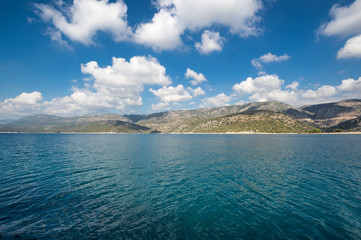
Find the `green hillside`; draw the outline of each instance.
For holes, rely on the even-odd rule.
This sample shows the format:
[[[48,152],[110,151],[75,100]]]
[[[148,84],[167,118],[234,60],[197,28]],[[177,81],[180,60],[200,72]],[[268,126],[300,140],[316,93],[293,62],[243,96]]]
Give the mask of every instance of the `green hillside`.
[[[162,132],[169,132],[184,133],[188,132],[201,133],[211,133],[234,132],[246,132],[251,131],[255,132],[278,133],[304,133],[312,131],[315,128],[290,116],[280,113],[256,110],[257,111],[250,111],[212,119],[204,120],[199,118],[195,118],[180,120],[165,124],[161,124],[157,129]]]

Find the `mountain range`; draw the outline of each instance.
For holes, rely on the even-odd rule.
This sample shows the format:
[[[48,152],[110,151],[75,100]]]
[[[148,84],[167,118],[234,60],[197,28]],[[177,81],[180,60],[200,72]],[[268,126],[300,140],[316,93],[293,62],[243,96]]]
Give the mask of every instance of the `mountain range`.
[[[246,131],[259,132],[274,132],[278,133],[289,132],[302,133],[311,132],[320,129],[324,131],[361,131],[361,99],[351,99],[338,102],[304,106],[299,108],[295,108],[287,104],[275,101],[246,103],[242,105],[225,106],[216,108],[206,108],[191,110],[179,110],[140,115],[131,114],[131,115],[110,114],[88,115],[77,117],[62,117],[43,114],[25,117],[6,123],[0,124],[0,132],[110,132],[133,133],[208,133],[231,132],[242,132]]]

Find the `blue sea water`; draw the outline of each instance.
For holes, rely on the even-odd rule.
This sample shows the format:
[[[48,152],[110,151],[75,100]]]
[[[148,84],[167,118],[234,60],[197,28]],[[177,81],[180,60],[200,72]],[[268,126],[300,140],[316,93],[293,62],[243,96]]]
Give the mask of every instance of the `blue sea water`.
[[[361,135],[218,135],[98,134],[0,134],[0,239],[7,239],[361,239]]]

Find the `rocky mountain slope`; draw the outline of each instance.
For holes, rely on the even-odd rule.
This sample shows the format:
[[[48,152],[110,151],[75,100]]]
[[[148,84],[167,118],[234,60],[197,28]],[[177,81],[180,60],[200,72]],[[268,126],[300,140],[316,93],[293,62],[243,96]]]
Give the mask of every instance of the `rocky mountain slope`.
[[[342,122],[330,128],[330,130],[335,131],[335,130],[339,130],[353,132],[361,132],[361,116],[358,117],[350,120],[349,120]]]
[[[295,108],[287,104],[281,102],[275,101],[269,101],[267,102],[262,102],[248,103],[241,105],[226,106],[214,108],[205,108],[193,110],[180,110],[149,114],[150,115],[126,115],[124,116],[130,119],[137,124],[148,126],[151,127],[156,127],[160,124],[168,123],[177,125],[178,124],[186,119],[190,120],[191,119],[207,119],[220,117],[234,114],[248,111],[261,110],[277,112],[286,114],[296,118],[306,120],[310,120],[310,113],[306,111]]]
[[[361,115],[361,99],[351,99],[349,100],[344,100],[339,102],[333,103],[320,104],[308,106],[304,106],[300,108],[300,109],[309,113],[313,123],[322,128],[331,128],[337,125],[342,122],[354,119]]]
[[[193,133],[211,133],[234,132],[246,132],[251,131],[256,132],[279,133],[303,133],[312,131],[315,128],[308,124],[300,121],[288,115],[271,111],[255,110],[248,111],[222,117],[207,119],[203,119],[195,117],[188,119],[180,119],[174,122],[160,124],[157,128],[158,131],[163,132],[186,133],[192,132]]]
[[[207,108],[192,110],[181,110],[156,113],[145,115],[127,115],[111,114],[89,115],[78,117],[62,117],[50,115],[38,115],[26,117],[20,119],[6,124],[0,124],[0,132],[129,132],[133,133],[146,132],[211,132],[234,131],[268,131],[272,132],[276,129],[282,129],[279,131],[287,132],[291,131],[300,132],[308,131],[312,128],[320,128],[326,131],[331,131],[337,127],[349,131],[357,131],[354,129],[359,129],[352,120],[356,121],[361,115],[361,100],[346,100],[335,103],[320,104],[295,108],[287,104],[275,101],[252,103],[248,103],[241,105],[227,106],[215,108]],[[272,130],[268,126],[277,126]],[[300,126],[300,122],[308,124]],[[246,128],[247,122],[249,122],[249,126]],[[285,126],[283,129],[280,124]]]

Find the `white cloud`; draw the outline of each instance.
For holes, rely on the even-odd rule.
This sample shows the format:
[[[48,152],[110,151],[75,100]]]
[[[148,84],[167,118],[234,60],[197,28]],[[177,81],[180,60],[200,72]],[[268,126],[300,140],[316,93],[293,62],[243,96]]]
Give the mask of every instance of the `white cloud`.
[[[122,98],[102,90],[96,90],[72,88],[73,93],[69,96],[55,98],[50,101],[43,103],[43,111],[48,114],[63,115],[61,116],[80,115],[103,112],[110,109],[115,108],[119,110],[124,110],[126,103],[125,99]],[[141,98],[138,98],[138,102],[139,100],[141,106]]]
[[[6,104],[35,104],[43,99],[42,96],[43,95],[39,92],[35,91],[31,93],[26,93],[24,92],[14,98],[7,99],[3,102]]]
[[[42,95],[40,92],[34,91],[35,92],[28,93],[24,92],[14,98],[10,98],[6,99],[2,102],[0,102],[0,114],[3,120],[7,118],[10,119],[17,118],[28,115],[37,113],[41,110],[41,106],[39,105],[43,99]]]
[[[93,87],[95,91],[80,89],[76,89],[69,99],[62,99],[65,101],[77,102],[77,105],[85,106],[86,109],[91,106],[98,106],[106,109],[113,108],[123,111],[126,106],[138,106],[142,105],[142,101],[141,94],[144,89],[144,85],[155,85],[166,86],[171,84],[171,80],[166,74],[166,69],[154,58],[150,56],[146,57],[142,56],[136,56],[131,58],[129,62],[122,58],[117,58],[113,57],[113,65],[102,68],[98,66],[97,62],[93,61],[81,66],[82,73],[91,75],[94,80]],[[94,99],[94,103],[90,101]]]
[[[152,104],[152,109],[156,111],[159,111],[170,110],[170,106],[169,103],[161,102],[157,104]]]
[[[275,100],[290,104],[294,106],[298,106],[306,104],[313,104],[332,101],[335,100],[339,100],[345,97],[341,90],[341,87],[337,87],[325,85],[313,90],[298,90],[299,85],[296,81],[288,85],[283,89],[284,80],[280,79],[277,75],[264,75],[254,79],[250,77],[243,81],[233,86],[234,93],[239,96],[246,97],[250,100],[258,102]],[[357,84],[352,81],[348,81],[343,85],[345,90],[347,84],[354,86]]]
[[[340,59],[359,58],[361,58],[361,35],[359,35],[350,39],[346,42],[344,47],[340,49],[337,53],[337,58]]]
[[[38,113],[43,113],[60,115],[64,116],[79,115],[105,112],[111,110],[116,109],[124,112],[127,106],[138,106],[142,105],[142,99],[141,95],[145,85],[153,85],[166,86],[172,83],[170,79],[166,74],[164,67],[158,63],[157,59],[152,57],[134,56],[129,62],[122,58],[113,58],[113,62],[111,66],[99,67],[97,62],[90,62],[81,66],[82,73],[91,75],[91,79],[88,79],[89,83],[86,83],[84,88],[72,88],[72,93],[68,96],[55,98],[50,101],[42,101],[41,93],[37,92],[29,93],[23,93],[15,98],[6,99],[1,105],[0,109],[0,113],[8,118],[21,116]]]
[[[159,0],[154,3],[156,4],[158,8],[166,8],[171,7],[173,0]]]
[[[192,99],[192,97],[189,92],[189,91],[185,89],[183,85],[179,84],[181,85],[179,85],[175,87],[171,86],[167,87],[165,86],[157,90],[152,89],[149,89],[149,92],[153,93],[155,95],[160,98],[161,101],[167,103],[174,102],[187,101]]]
[[[299,105],[300,102],[298,101],[299,97],[299,93],[295,91],[291,91],[278,89],[275,89],[271,91],[264,96],[264,100],[261,101],[274,100],[275,100],[286,103]],[[255,96],[251,96],[254,97],[255,99]]]
[[[262,2],[254,0],[245,0],[241,1],[237,0],[228,0],[224,1],[214,0],[200,0],[196,1],[192,0],[174,0],[172,2],[174,7],[171,9],[187,29],[194,30],[209,26],[216,23],[230,27],[231,32],[244,37],[257,34],[257,28],[254,26],[255,22],[259,20],[255,15],[262,7]]]
[[[345,91],[359,91],[361,95],[361,77],[359,77],[358,80],[350,79],[351,78],[343,80],[340,86],[338,86],[340,90]]]
[[[94,80],[94,83],[91,87],[83,89],[73,88],[73,93],[69,96],[54,99],[45,105],[46,111],[55,114],[60,112],[61,115],[86,113],[103,111],[109,109],[115,108],[123,112],[127,106],[138,106],[142,105],[142,99],[141,94],[144,89],[144,85],[158,85],[163,86],[171,84],[169,77],[165,73],[165,69],[155,58],[151,57],[136,56],[131,58],[129,62],[122,58],[113,58],[113,62],[111,66],[107,66],[103,68],[98,66],[97,62],[90,62],[81,66],[81,69],[84,74],[90,74]]]
[[[188,68],[187,69],[187,70],[185,74],[185,76],[187,79],[191,79],[190,83],[193,85],[198,85],[205,81],[207,81],[207,80],[203,74],[201,73],[199,73],[199,74],[192,70]]]
[[[345,92],[344,93],[345,97],[350,98],[361,98],[361,77],[359,77],[358,80],[351,79],[351,78],[343,80],[341,84],[337,87],[339,91]]]
[[[170,50],[181,47],[183,43],[181,38],[186,30],[193,32],[197,31],[217,25],[222,25],[228,28],[232,34],[237,34],[241,37],[246,37],[259,34],[262,31],[256,26],[260,19],[258,14],[263,7],[261,0],[228,0],[224,1],[214,0],[155,0],[154,2],[158,9],[151,21],[142,23],[137,25],[134,32],[128,25],[127,18],[127,6],[123,0],[74,0],[72,4],[67,5],[63,1],[59,1],[55,4],[34,4],[36,13],[40,16],[43,21],[50,24],[49,36],[55,41],[65,46],[63,37],[66,36],[68,39],[85,44],[94,44],[94,38],[99,30],[112,35],[115,41],[132,41],[152,48],[157,51],[164,50]],[[217,32],[206,30],[202,36],[202,42],[196,44],[196,48],[203,54],[207,54],[213,51],[221,51],[223,44],[222,39]]]
[[[181,41],[180,37],[185,30],[198,31],[203,28],[209,27],[215,24],[223,25],[229,28],[231,33],[244,37],[258,34],[259,30],[256,25],[260,18],[256,15],[263,8],[261,0],[228,0],[224,1],[214,0],[158,0],[156,3],[160,11],[155,14],[151,22],[140,24],[137,28],[135,34],[135,41],[152,47],[158,50],[164,50],[175,49],[181,45]]]
[[[166,69],[161,65],[159,63],[156,58],[150,56],[146,57],[142,56],[136,56],[131,58],[128,63],[124,58],[112,58],[113,61],[112,66],[108,66],[104,68],[100,68],[97,63],[98,62],[92,61],[81,66],[82,73],[90,74],[96,79],[96,83],[113,87],[133,87],[137,90],[143,90],[143,84],[153,85],[153,84],[165,86],[171,84],[171,81],[169,77],[165,75]]]
[[[337,35],[344,36],[354,36],[345,43],[344,47],[340,49],[337,53],[337,59],[361,58],[361,0],[355,0],[352,4],[345,6],[341,6],[337,4],[332,7],[329,13],[332,19],[330,22],[324,24],[318,29],[318,33],[328,36],[333,36]]]
[[[290,84],[285,87],[288,88],[294,91],[298,91],[297,90],[299,86],[299,82],[295,81]]]
[[[223,93],[222,93],[212,97],[206,98],[201,101],[201,103],[200,107],[219,107],[229,105],[229,103],[232,99],[232,97],[228,96]]]
[[[60,46],[64,48],[69,50],[73,50],[71,46],[69,45],[67,41],[63,40],[63,39],[60,32],[56,30],[50,28],[46,33],[50,38],[52,41],[56,43]]]
[[[168,50],[173,49],[182,45],[182,42],[180,36],[183,32],[184,28],[183,30],[179,25],[177,18],[167,11],[162,9],[162,10],[154,15],[152,22],[139,25],[136,30],[134,36],[134,41],[138,43],[143,44],[156,50]]]
[[[108,0],[74,0],[72,5],[68,6],[64,6],[64,3],[54,6],[47,4],[35,4],[37,12],[43,21],[51,23],[53,25],[50,36],[55,41],[62,43],[63,40],[59,34],[66,35],[70,40],[80,42],[84,44],[93,44],[93,39],[97,32],[100,31],[106,32],[111,34],[115,41],[121,41],[129,39],[132,32],[127,23],[127,7],[122,0],[118,0],[115,2],[108,2]]]
[[[198,87],[195,89],[193,89],[189,87],[188,89],[190,90],[194,97],[198,97],[199,96],[204,95],[206,94],[204,90],[200,87]]]
[[[341,6],[337,4],[332,7],[329,13],[332,19],[329,23],[323,24],[318,30],[318,32],[327,36],[336,35],[352,35],[361,33],[361,0],[355,0],[353,3],[347,6]]]
[[[205,31],[204,31],[202,35],[202,39],[201,43],[197,42],[195,45],[196,50],[197,49],[199,53],[204,54],[208,54],[214,51],[221,51],[223,47],[223,39],[218,32],[214,32],[207,30]]]
[[[134,57],[128,62],[123,59],[113,59],[113,65],[100,69],[94,61],[83,66],[92,68],[92,79],[88,79],[84,88],[72,88],[72,93],[68,96],[55,98],[49,101],[44,101],[41,93],[36,91],[28,93],[24,92],[14,98],[10,98],[0,101],[0,113],[1,119],[12,119],[40,113],[68,116],[102,113],[115,108],[122,112],[127,106],[137,106],[142,105],[141,93],[145,85],[164,85],[158,90],[148,90],[160,98],[161,102],[157,104],[152,104],[152,108],[158,111],[171,109],[171,104],[176,106],[178,102],[186,101],[205,93],[200,87],[193,89],[189,87],[187,91],[182,84],[175,87],[165,87],[170,81],[163,70],[158,70],[164,68],[152,57]],[[201,102],[200,107],[217,107],[227,105],[233,100],[239,100],[238,104],[244,103],[244,99],[236,99],[237,96],[253,101],[265,101],[276,100],[296,106],[329,102],[350,98],[361,98],[361,76],[356,80],[351,78],[342,80],[341,84],[337,86],[322,85],[314,89],[300,89],[297,81],[283,87],[284,81],[276,75],[264,75],[253,79],[251,77],[233,86],[234,94],[228,96],[222,93],[212,97],[204,98]],[[144,72],[138,72],[141,65],[149,69]],[[146,75],[148,70],[150,75],[148,81]],[[134,67],[137,61],[139,66]],[[153,72],[157,77],[151,76]],[[128,69],[127,73],[124,69]]]
[[[257,68],[261,68],[263,67],[262,63],[280,62],[283,61],[290,59],[290,56],[286,54],[285,54],[278,56],[271,53],[268,53],[264,55],[259,57],[251,60],[252,65]]]
[[[251,62],[252,65],[257,68],[262,68],[263,66],[258,59],[252,59]]]
[[[277,62],[284,61],[290,59],[290,56],[286,55],[288,54],[284,54],[280,56],[279,56],[269,53],[268,53],[264,55],[259,58],[259,60],[263,62],[264,63]]]
[[[308,90],[304,92],[301,93],[301,97],[307,99],[318,99],[318,100],[333,96],[336,94],[336,88],[332,86],[331,86],[326,85],[322,86],[316,90]]]
[[[251,94],[263,92],[268,92],[274,89],[279,89],[284,82],[285,81],[281,79],[276,75],[263,75],[254,79],[250,77],[243,81],[238,84],[233,85],[233,90],[240,95],[245,94]]]

